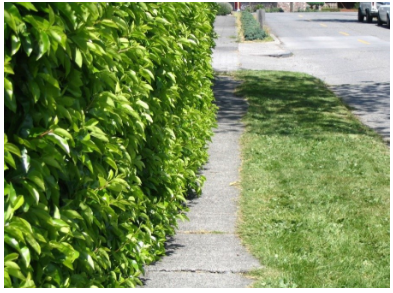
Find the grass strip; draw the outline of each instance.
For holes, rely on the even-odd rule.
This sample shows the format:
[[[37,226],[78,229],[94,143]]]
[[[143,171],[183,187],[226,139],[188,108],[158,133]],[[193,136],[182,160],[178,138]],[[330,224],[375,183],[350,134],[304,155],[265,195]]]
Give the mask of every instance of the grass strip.
[[[328,288],[355,287],[373,288],[390,286],[390,151],[377,134],[359,122],[342,102],[318,79],[306,74],[286,72],[258,71],[240,71],[232,74],[245,82],[237,89],[237,94],[246,97],[250,106],[244,119],[246,130],[242,138],[242,151],[243,161],[241,173],[241,218],[239,222],[238,232],[246,245],[265,267],[250,274],[256,278],[254,287],[291,287]]]

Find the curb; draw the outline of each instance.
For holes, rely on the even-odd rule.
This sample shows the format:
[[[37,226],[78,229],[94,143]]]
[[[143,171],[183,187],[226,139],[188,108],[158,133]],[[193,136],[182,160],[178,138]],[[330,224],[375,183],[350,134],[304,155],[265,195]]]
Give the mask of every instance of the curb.
[[[288,52],[272,54],[268,54],[265,56],[280,58],[285,58],[293,56],[293,53],[290,51],[286,51]],[[283,43],[272,33],[270,33],[270,35],[274,40],[274,44],[280,45]]]

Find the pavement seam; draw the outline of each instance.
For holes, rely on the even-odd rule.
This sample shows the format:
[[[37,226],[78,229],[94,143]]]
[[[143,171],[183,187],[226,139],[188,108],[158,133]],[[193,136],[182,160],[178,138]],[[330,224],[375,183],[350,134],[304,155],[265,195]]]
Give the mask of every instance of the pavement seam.
[[[228,270],[204,270],[184,269],[175,269],[173,270],[161,269],[159,270],[152,271],[150,272],[159,273],[200,273],[219,274],[233,274],[242,275],[248,273],[249,271],[242,270],[238,271]]]
[[[177,234],[198,234],[196,235],[205,234],[220,235],[224,234],[231,235],[229,234],[235,235],[234,233],[221,231],[177,231]]]

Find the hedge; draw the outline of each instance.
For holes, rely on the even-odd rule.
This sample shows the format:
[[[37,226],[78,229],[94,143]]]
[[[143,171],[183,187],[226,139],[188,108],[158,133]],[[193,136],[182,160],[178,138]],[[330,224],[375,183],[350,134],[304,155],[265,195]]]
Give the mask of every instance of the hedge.
[[[243,33],[245,40],[254,40],[258,39],[260,40],[264,39],[267,35],[265,31],[261,28],[259,23],[250,12],[245,11],[241,13],[241,20]]]
[[[232,13],[233,8],[231,4],[227,2],[217,2],[218,7],[217,14],[218,15],[227,15]]]
[[[4,75],[4,170],[4,287],[133,287],[141,283],[138,277],[143,271],[144,265],[156,260],[165,253],[164,243],[167,236],[175,232],[177,219],[185,218],[185,197],[189,191],[200,192],[204,178],[197,173],[208,158],[206,144],[211,137],[215,121],[216,107],[213,102],[212,84],[211,49],[214,44],[212,26],[216,12],[216,5],[212,3],[145,3],[141,2],[121,3],[40,3],[25,2],[21,3],[4,3],[5,40]]]

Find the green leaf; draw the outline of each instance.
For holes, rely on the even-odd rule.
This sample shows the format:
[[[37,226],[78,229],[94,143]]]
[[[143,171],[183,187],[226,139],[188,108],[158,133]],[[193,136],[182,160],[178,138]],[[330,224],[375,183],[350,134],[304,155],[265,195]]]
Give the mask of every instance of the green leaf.
[[[109,141],[104,132],[99,128],[95,126],[87,126],[86,128],[90,130],[91,130],[90,135],[99,139],[105,142],[109,142]]]
[[[107,19],[105,19],[100,22],[100,23],[104,25],[109,27],[118,28],[117,24],[111,20]]]
[[[30,168],[30,160],[31,160],[27,150],[25,147],[23,147],[21,153],[21,159],[23,168],[26,174],[28,172]]]
[[[16,113],[16,107],[17,109],[16,100],[13,91],[13,85],[10,80],[6,77],[4,77],[4,88],[5,92],[4,96],[5,100],[4,99],[5,105],[5,106],[13,112]]]
[[[15,20],[11,13],[6,9],[4,11],[4,20],[7,25],[16,33],[17,33],[17,30]]]
[[[13,225],[9,224],[10,225],[5,225],[4,229],[4,233],[8,234],[9,236],[14,238],[19,243],[24,244],[25,242],[24,237],[22,233],[18,228]]]
[[[139,100],[135,103],[138,105],[142,107],[147,110],[149,109],[149,108],[148,104],[142,101],[143,100]]]
[[[21,17],[18,10],[15,5],[5,2],[4,5],[4,20],[7,25],[16,33],[19,33],[18,28],[19,23],[21,23]]]
[[[16,145],[10,143],[6,143],[4,146],[4,150],[6,150],[18,156],[19,157],[21,157],[21,155],[20,151]]]
[[[55,17],[54,12],[50,5],[48,5],[47,8],[48,9],[49,21],[50,26],[54,26],[53,25],[55,21]]]
[[[89,266],[94,270],[95,267],[94,262],[91,256],[87,253],[85,253],[86,257],[86,260]]]
[[[111,183],[106,187],[109,189],[117,192],[121,192],[123,190],[123,186],[121,184],[114,182],[115,183]]]
[[[31,247],[39,254],[41,254],[41,246],[39,244],[32,235],[33,234],[26,234],[25,237],[26,240]]]
[[[14,212],[22,206],[24,202],[24,197],[23,195],[19,195],[15,201],[13,205],[13,208]]]
[[[46,82],[55,87],[58,89],[60,89],[58,81],[53,77],[50,75],[46,73],[39,73],[38,76],[39,76],[45,80]]]
[[[25,7],[28,10],[32,10],[37,12],[37,10],[34,5],[30,2],[15,2],[15,4]]]
[[[18,253],[11,253],[7,255],[4,258],[4,262],[11,261],[18,259],[19,255]]]
[[[13,34],[11,37],[11,56],[16,54],[18,51],[21,45],[21,43],[20,38],[16,35]]]
[[[7,63],[5,60],[4,67],[4,73],[10,74],[14,74],[14,73],[13,69],[10,63]]]
[[[11,225],[16,227],[24,233],[25,235],[33,233],[33,231],[31,225],[24,219],[20,217],[14,217],[12,222]]]
[[[30,250],[29,251],[28,247],[23,247],[20,252],[20,254],[22,258],[22,260],[26,268],[29,267],[31,259]]]
[[[73,210],[61,210],[62,215],[63,215],[70,219],[78,219],[83,220],[82,216],[77,212]]]
[[[84,203],[80,203],[80,206],[82,210],[81,215],[84,216],[85,219],[90,223],[94,222],[93,221],[93,213],[89,206],[85,205]]]
[[[10,246],[15,249],[19,252],[20,252],[20,248],[19,243],[15,238],[8,236],[10,235],[5,234],[4,237],[4,242]]]
[[[66,47],[67,37],[63,32],[61,28],[53,27],[48,31],[48,32],[51,37],[62,46],[63,49],[66,50]]]
[[[24,280],[26,279],[24,275],[22,273],[19,266],[15,263],[10,261],[8,261],[4,263],[5,267],[5,271],[10,275],[14,277],[19,279]]]
[[[60,228],[63,227],[69,227],[69,225],[64,221],[60,219],[56,219],[52,218],[51,222],[52,226]]]
[[[79,68],[83,67],[82,66],[83,61],[81,52],[80,51],[78,48],[75,48],[75,59],[74,59]]]
[[[140,74],[148,80],[149,82],[150,83],[153,78],[153,80],[155,79],[154,76],[151,71],[145,68],[143,68],[140,70]]]
[[[27,174],[27,179],[34,183],[43,191],[45,191],[46,190],[44,182],[42,177],[40,173],[36,171],[31,171],[33,172],[29,172],[28,176]]]
[[[68,154],[70,153],[70,149],[68,144],[66,140],[54,133],[48,133],[48,137],[49,136],[54,139],[50,139],[57,144],[59,146]]]
[[[10,166],[14,169],[16,169],[16,165],[14,160],[11,154],[9,153],[11,152],[5,151],[4,154],[4,162]]]
[[[169,76],[173,83],[176,83],[176,78],[174,74],[170,72],[168,72],[167,75]]]
[[[57,126],[54,130],[53,128],[53,133],[54,133],[60,136],[65,137],[71,140],[72,141],[73,141],[73,137],[72,136],[69,132],[62,128],[58,127]]]
[[[40,98],[40,89],[38,85],[35,81],[32,81],[28,83],[29,88],[32,95],[35,103],[37,103]]]
[[[103,177],[99,176],[98,175],[99,183],[100,188],[104,188],[102,187],[106,186],[107,182]]]
[[[42,31],[40,31],[39,34],[39,38],[38,42],[39,46],[38,55],[36,59],[37,60],[39,60],[45,53],[49,51],[50,47],[50,43],[49,38],[46,32]]]
[[[30,57],[31,54],[33,50],[32,40],[31,42],[30,34],[26,33],[22,36],[21,40],[23,48],[28,57]]]
[[[109,157],[105,157],[104,160],[107,164],[108,163],[112,168],[114,168],[117,172],[118,168],[115,162]]]
[[[38,204],[40,196],[38,191],[26,181],[22,181],[24,184],[23,185],[28,191],[32,196],[35,201],[36,204]]]
[[[98,147],[93,141],[89,140],[81,140],[82,144],[83,144],[89,148],[89,151],[93,151],[93,150],[99,153],[100,154],[102,154],[101,150]],[[90,138],[90,135],[89,136]]]
[[[43,156],[45,157],[41,157],[42,161],[44,161],[44,163],[48,165],[56,168],[60,170],[62,170],[62,168],[58,162],[51,156]]]
[[[8,270],[4,270],[4,288],[12,288],[12,282],[10,277],[7,271]]]

